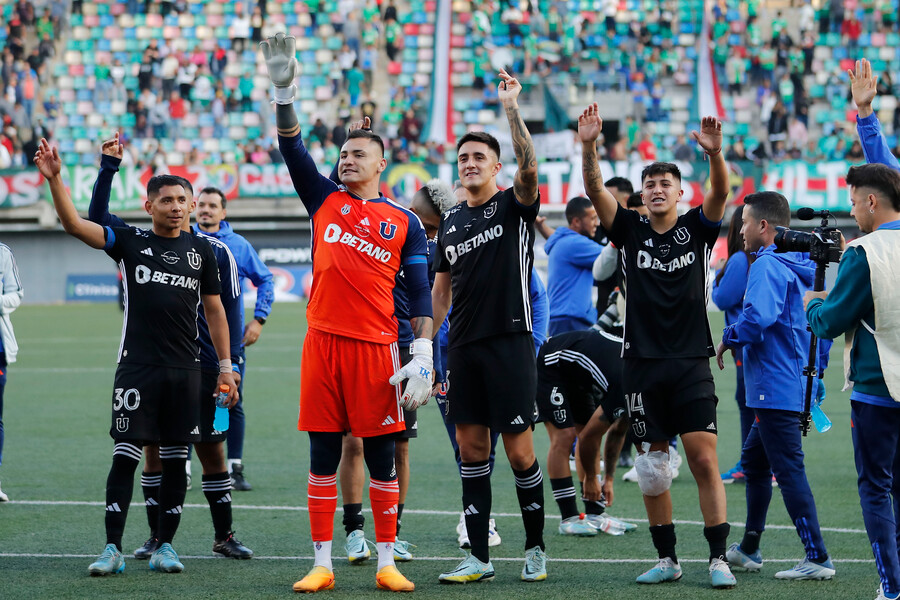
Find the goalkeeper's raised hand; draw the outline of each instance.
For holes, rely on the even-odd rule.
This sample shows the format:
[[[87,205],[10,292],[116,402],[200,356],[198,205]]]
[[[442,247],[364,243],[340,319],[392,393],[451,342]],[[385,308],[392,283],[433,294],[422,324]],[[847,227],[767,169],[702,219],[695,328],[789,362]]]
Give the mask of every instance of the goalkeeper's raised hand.
[[[294,83],[298,70],[298,64],[296,58],[296,39],[292,36],[287,36],[283,33],[278,33],[259,44],[264,56],[269,77],[275,87],[274,99],[277,104],[293,104],[296,88]]]
[[[413,344],[413,355],[412,360],[393,375],[389,381],[391,385],[398,385],[404,380],[408,380],[401,402],[402,406],[408,410],[414,410],[420,406],[426,404],[430,396],[433,379],[433,354],[432,341],[425,338],[417,338]]]

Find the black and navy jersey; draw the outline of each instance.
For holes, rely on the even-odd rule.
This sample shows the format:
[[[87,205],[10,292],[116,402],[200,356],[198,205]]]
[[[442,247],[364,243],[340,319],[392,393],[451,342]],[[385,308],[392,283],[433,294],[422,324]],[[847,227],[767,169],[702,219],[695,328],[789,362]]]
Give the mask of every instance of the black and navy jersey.
[[[242,293],[237,262],[227,245],[219,239],[200,232],[194,232],[197,236],[208,241],[215,255],[218,268],[222,291],[220,297],[227,319],[229,330],[230,359],[236,365],[242,353],[243,325],[243,316]],[[213,346],[202,303],[199,307],[199,336],[201,368],[205,369],[218,370],[218,364],[219,358]]]
[[[554,383],[562,384],[571,393],[565,397],[571,402],[583,402],[590,405],[588,413],[593,413],[593,404],[601,404],[610,423],[627,414],[622,383],[622,361],[621,355],[622,339],[609,333],[588,329],[568,332],[550,337],[541,348],[537,358],[538,377],[541,384]],[[571,407],[577,412],[582,407]]]
[[[166,238],[155,235],[152,231],[131,227],[106,227],[106,243],[104,249],[117,263],[122,274],[125,297],[123,332],[117,362],[200,369],[198,338],[198,307],[201,301],[201,294],[221,294],[221,287],[215,255],[208,241],[183,230],[177,238]]]
[[[621,252],[626,304],[623,356],[631,358],[709,357],[715,355],[707,314],[709,290],[709,260],[720,229],[721,222],[711,222],[703,215],[701,207],[694,208],[678,218],[674,226],[664,233],[654,232],[647,218],[634,211],[619,206],[608,237]]]
[[[442,216],[437,242],[437,255],[434,269],[439,272],[451,272],[453,315],[449,332],[449,348],[488,337],[507,333],[532,332],[532,316],[530,296],[530,283],[533,260],[534,222],[539,210],[539,200],[530,206],[519,204],[512,188],[497,192],[488,202],[474,207],[462,202]]]

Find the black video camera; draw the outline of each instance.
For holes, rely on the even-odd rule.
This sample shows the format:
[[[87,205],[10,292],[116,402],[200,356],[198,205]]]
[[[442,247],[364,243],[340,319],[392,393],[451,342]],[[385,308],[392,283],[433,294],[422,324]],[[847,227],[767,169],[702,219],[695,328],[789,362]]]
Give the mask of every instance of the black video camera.
[[[774,241],[776,252],[808,252],[811,260],[820,265],[839,262],[842,254],[841,244],[842,234],[840,230],[835,227],[830,227],[828,221],[832,216],[827,210],[817,211],[807,207],[798,209],[797,216],[800,220],[811,220],[817,217],[821,218],[821,224],[808,233],[789,229],[784,227],[776,227],[777,232]]]

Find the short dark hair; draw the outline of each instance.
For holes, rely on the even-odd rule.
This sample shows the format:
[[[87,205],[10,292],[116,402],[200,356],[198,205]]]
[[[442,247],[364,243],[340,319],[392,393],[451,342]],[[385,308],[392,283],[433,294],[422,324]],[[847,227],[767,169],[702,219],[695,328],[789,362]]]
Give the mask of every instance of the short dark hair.
[[[493,136],[485,132],[474,132],[468,132],[461,137],[457,143],[457,153],[466,142],[472,141],[486,144],[495,154],[499,162],[500,158],[500,145],[497,139]]]
[[[882,164],[867,164],[863,165],[850,167],[846,180],[848,186],[855,187],[864,187],[872,189],[878,192],[891,202],[893,210],[900,211],[900,173]]]
[[[192,185],[188,179],[179,176],[175,176],[181,180],[182,185],[185,189],[189,198],[193,199],[193,189]]]
[[[565,216],[568,223],[572,223],[572,221],[583,216],[586,211],[592,207],[592,203],[590,199],[580,196],[570,199],[568,202],[565,209]]]
[[[668,162],[654,162],[644,168],[641,174],[641,182],[643,183],[647,177],[671,174],[680,181],[682,180],[681,171],[676,164]]]
[[[616,176],[611,178],[604,183],[605,188],[614,187],[619,191],[626,192],[630,194],[634,192],[634,188],[632,183],[628,178]]]
[[[774,226],[790,227],[790,206],[785,196],[777,192],[771,191],[763,191],[747,195],[744,199],[744,204],[750,207],[753,218],[760,221],[765,220],[770,224]]]
[[[221,203],[223,210],[226,206],[226,198],[224,192],[218,188],[210,186],[201,189],[200,195],[207,194],[215,194],[219,196],[221,200]]]
[[[187,191],[191,185],[185,181],[182,177],[167,174],[152,176],[147,185],[147,198],[152,201],[154,195],[158,195],[160,188],[167,186],[181,186]]]
[[[383,140],[381,137],[370,130],[364,129],[356,129],[348,134],[347,140],[356,139],[367,139],[377,144],[380,148],[383,157],[384,155],[385,146]]]
[[[642,195],[640,192],[634,192],[629,195],[626,202],[626,207],[630,209],[633,208],[639,208],[644,205]]]

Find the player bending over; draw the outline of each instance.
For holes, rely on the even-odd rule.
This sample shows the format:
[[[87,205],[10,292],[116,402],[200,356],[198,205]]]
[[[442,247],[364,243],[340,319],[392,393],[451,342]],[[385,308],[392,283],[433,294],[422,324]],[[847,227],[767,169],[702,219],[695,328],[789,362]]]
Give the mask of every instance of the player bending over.
[[[595,536],[599,530],[612,535],[620,535],[637,527],[604,514],[606,506],[612,503],[615,467],[628,429],[624,396],[621,390],[621,339],[605,332],[590,329],[553,335],[541,349],[537,358],[538,385],[537,392],[538,421],[544,422],[550,439],[547,468],[553,494],[561,512],[560,535]],[[569,464],[569,454],[576,437],[581,458],[579,475],[586,515],[580,515],[576,503],[576,494]],[[608,432],[604,456],[606,467],[602,489],[598,481],[599,449],[604,435]],[[585,456],[590,457],[590,462],[584,463]]]

